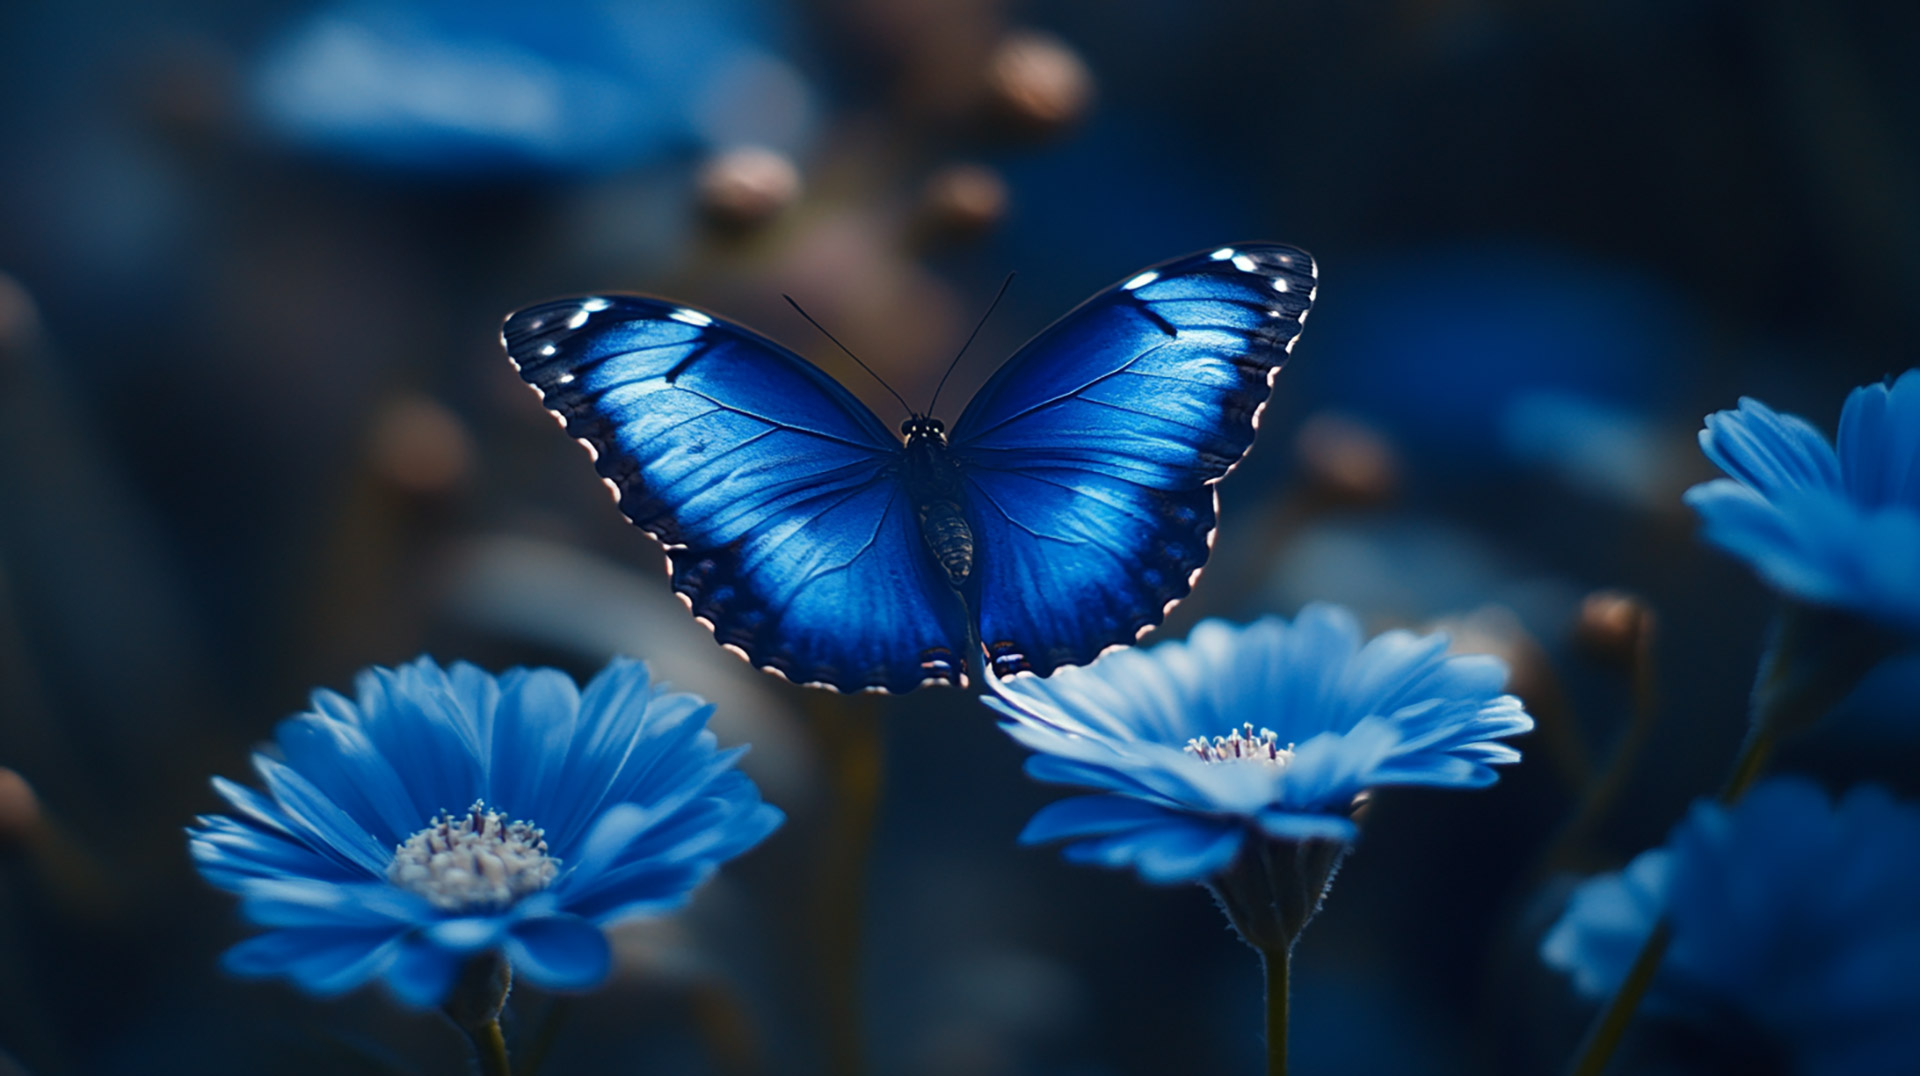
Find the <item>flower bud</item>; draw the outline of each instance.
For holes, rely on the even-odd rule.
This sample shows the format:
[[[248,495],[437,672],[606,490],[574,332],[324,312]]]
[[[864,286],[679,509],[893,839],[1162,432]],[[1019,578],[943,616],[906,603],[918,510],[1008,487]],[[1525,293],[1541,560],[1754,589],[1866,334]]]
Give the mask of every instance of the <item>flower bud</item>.
[[[25,843],[40,827],[42,819],[40,803],[33,788],[18,772],[6,767],[0,767],[0,845]]]
[[[932,175],[923,188],[919,213],[924,230],[933,237],[951,239],[971,238],[989,230],[1005,216],[1009,199],[1006,183],[995,170],[978,164],[954,164],[941,169]]]
[[[1302,476],[1311,492],[1332,503],[1351,505],[1373,505],[1392,500],[1400,482],[1400,465],[1393,445],[1381,432],[1366,424],[1338,414],[1323,412],[1307,417],[1295,435],[1294,450]]]
[[[417,496],[440,496],[457,490],[471,476],[475,451],[472,439],[459,417],[443,405],[427,396],[405,396],[389,403],[377,419],[369,443],[369,464],[376,475],[395,490]]]
[[[697,179],[697,198],[700,209],[710,223],[727,230],[748,230],[768,223],[797,200],[802,190],[800,173],[794,163],[782,153],[762,147],[746,146],[726,151],[713,157],[702,166]]]
[[[1588,595],[1583,601],[1573,626],[1573,637],[1576,644],[1592,658],[1612,665],[1627,666],[1636,661],[1642,648],[1649,643],[1656,626],[1656,616],[1645,600],[1636,595],[1616,590],[1599,590]]]
[[[986,75],[987,99],[992,110],[1023,133],[1038,135],[1051,134],[1077,121],[1087,111],[1094,94],[1093,77],[1077,53],[1065,43],[1049,35],[1028,31],[1011,33],[995,47],[988,60]]]

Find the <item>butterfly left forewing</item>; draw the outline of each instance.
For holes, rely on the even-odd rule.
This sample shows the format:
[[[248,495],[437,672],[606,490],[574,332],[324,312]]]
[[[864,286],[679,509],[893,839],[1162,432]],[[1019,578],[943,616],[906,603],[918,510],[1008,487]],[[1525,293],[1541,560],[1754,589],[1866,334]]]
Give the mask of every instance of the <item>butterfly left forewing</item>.
[[[964,683],[960,654],[967,632],[959,600],[920,551],[917,527],[899,472],[900,443],[866,408],[817,367],[749,330],[685,306],[637,296],[601,296],[544,303],[511,315],[502,330],[507,353],[553,414],[584,444],[627,518],[666,545],[674,589],[723,645],[793,680],[843,689],[909,690],[925,682]]]
[[[1189,256],[1146,271],[1092,298],[1023,347],[977,394],[953,429],[953,454],[962,469],[978,552],[969,595],[994,672],[1001,675],[1085,663],[1109,646],[1130,643],[1188,593],[1209,552],[1217,513],[1213,488],[1250,446],[1274,376],[1296,340],[1315,293],[1315,264],[1302,250],[1274,244],[1247,244]]]

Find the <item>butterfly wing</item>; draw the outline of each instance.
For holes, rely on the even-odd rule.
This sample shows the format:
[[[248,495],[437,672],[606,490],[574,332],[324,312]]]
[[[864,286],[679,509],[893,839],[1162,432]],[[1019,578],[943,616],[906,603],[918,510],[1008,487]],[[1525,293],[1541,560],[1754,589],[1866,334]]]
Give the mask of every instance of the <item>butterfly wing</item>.
[[[569,432],[584,443],[626,517],[666,545],[674,589],[725,646],[795,681],[851,689],[909,690],[929,680],[965,684],[959,648],[968,634],[960,600],[924,554],[916,515],[900,475],[900,442],[862,405],[823,371],[761,336],[691,308],[635,296],[605,296],[546,303],[517,312],[504,323],[503,342],[517,369]]]
[[[1212,487],[1248,450],[1275,374],[1297,337],[1315,295],[1316,267],[1306,252],[1278,244],[1251,244],[1197,254],[1150,269],[1093,297],[1024,346],[982,387],[953,428],[953,454],[962,466],[977,553],[970,594],[983,642],[999,675],[1086,663],[1108,646],[1132,642],[1186,595],[1210,551],[1218,504]]]

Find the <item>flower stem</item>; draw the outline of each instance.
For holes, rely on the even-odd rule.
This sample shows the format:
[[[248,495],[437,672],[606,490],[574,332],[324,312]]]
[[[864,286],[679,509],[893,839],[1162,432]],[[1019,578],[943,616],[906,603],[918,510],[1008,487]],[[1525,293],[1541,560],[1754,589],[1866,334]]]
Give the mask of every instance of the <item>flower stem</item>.
[[[1266,981],[1265,1017],[1268,1076],[1285,1076],[1287,1069],[1289,1010],[1290,946],[1282,946],[1276,949],[1263,951],[1262,956]]]
[[[860,975],[867,872],[875,824],[882,795],[884,771],[883,712],[875,701],[866,697],[828,696],[818,692],[809,697],[809,709],[835,794],[832,828],[824,858],[825,866],[817,898],[817,935],[822,945],[822,999],[826,1007],[827,1043],[831,1071],[841,1076],[860,1076],[865,1070],[860,1007]]]
[[[472,959],[466,964],[442,1008],[447,1017],[467,1036],[475,1052],[482,1076],[511,1076],[509,1058],[499,1018],[511,988],[511,969],[507,961],[497,953],[488,953]]]
[[[474,1047],[482,1076],[511,1076],[510,1064],[503,1033],[497,1018],[475,1027],[465,1029]]]

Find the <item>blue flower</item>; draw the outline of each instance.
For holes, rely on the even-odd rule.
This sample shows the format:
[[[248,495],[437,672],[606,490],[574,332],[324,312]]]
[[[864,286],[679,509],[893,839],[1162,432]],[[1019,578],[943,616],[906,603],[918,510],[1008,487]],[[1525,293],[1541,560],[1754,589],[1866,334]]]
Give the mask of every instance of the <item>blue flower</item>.
[[[1363,791],[1384,785],[1485,786],[1497,779],[1491,765],[1518,761],[1518,751],[1497,741],[1533,727],[1518,699],[1501,693],[1508,670],[1488,656],[1447,656],[1447,638],[1392,631],[1364,643],[1355,616],[1340,607],[1318,604],[1305,607],[1291,624],[1273,616],[1243,627],[1210,620],[1195,627],[1187,641],[1110,653],[1088,666],[997,683],[988,704],[1007,716],[1002,729],[1035,751],[1026,771],[1038,780],[1100,790],[1052,804],[1036,814],[1020,837],[1024,844],[1066,839],[1065,856],[1071,861],[1132,868],[1151,883],[1208,881],[1229,867],[1248,842],[1348,841],[1357,830],[1349,815]]]
[[[1730,1012],[1747,1028],[1763,1030],[1797,1061],[1794,1071],[1824,1076],[1915,1071],[1920,1064],[1920,869],[1920,809],[1901,805],[1878,787],[1856,788],[1835,805],[1819,787],[1800,779],[1776,779],[1757,786],[1734,808],[1703,801],[1677,826],[1664,847],[1641,854],[1623,871],[1584,882],[1542,944],[1542,958],[1570,975],[1581,994],[1601,998],[1619,986],[1647,934],[1664,913],[1672,942],[1647,998],[1648,1009],[1708,1029],[1727,1027]]]
[[[1758,401],[1742,398],[1738,409],[1710,415],[1699,438],[1703,449],[1730,477],[1695,486],[1685,497],[1704,519],[1704,538],[1745,560],[1775,588],[1806,603],[1849,611],[1901,630],[1920,632],[1920,368],[1889,383],[1861,387],[1850,394],[1842,413],[1837,451],[1817,429],[1798,417],[1779,414]]]
[[[695,696],[661,691],[638,661],[616,660],[582,689],[557,669],[514,669],[497,678],[465,662],[443,669],[425,657],[397,669],[372,668],[358,676],[356,700],[323,690],[312,695],[312,709],[279,725],[276,752],[253,755],[268,796],[220,778],[212,783],[235,813],[200,817],[190,833],[193,858],[206,879],[241,896],[246,917],[272,930],[229,949],[223,964],[244,977],[284,976],[315,995],[338,995],[379,976],[403,1002],[424,1007],[444,1000],[464,962],[483,953],[502,952],[519,975],[546,988],[577,989],[595,985],[610,971],[610,949],[601,930],[614,921],[677,909],[719,864],[757,844],[784,820],[733,765],[745,748],[720,751],[704,725],[713,708]]]

